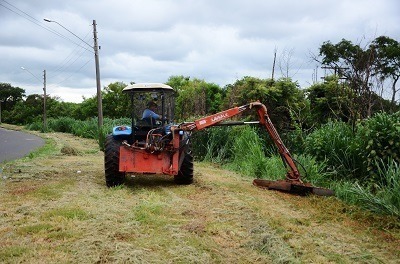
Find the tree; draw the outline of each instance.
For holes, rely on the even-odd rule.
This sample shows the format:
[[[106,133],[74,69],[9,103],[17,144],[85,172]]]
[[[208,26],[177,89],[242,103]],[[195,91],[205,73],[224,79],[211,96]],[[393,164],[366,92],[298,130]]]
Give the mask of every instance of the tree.
[[[340,83],[337,76],[331,76],[327,77],[323,83],[317,83],[308,88],[306,91],[308,95],[307,97],[310,102],[310,112],[314,123],[322,124],[327,122],[331,119],[344,121],[345,122],[349,121],[350,116],[351,116],[350,112],[351,110],[349,106],[351,105],[349,101],[351,97],[351,89],[344,83]]]
[[[27,97],[25,101],[18,101],[14,106],[7,114],[4,119],[7,123],[24,125],[32,123],[41,119],[43,115],[43,106],[42,102],[43,100],[43,96],[38,94],[32,94]]]
[[[303,93],[301,92],[297,83],[292,81],[290,78],[282,78],[275,81],[271,79],[262,79],[247,76],[225,87],[226,91],[225,107],[232,107],[242,105],[259,100],[267,106],[272,121],[279,129],[292,127],[291,111],[298,111],[304,99]]]
[[[80,105],[77,103],[68,102],[64,102],[57,96],[48,96],[46,100],[47,116],[52,118],[67,117],[76,118],[75,113],[79,107]]]
[[[197,79],[190,80],[190,77],[180,76],[171,76],[168,81],[167,84],[174,88],[177,94],[176,107],[175,115],[177,119],[184,120],[198,116],[203,116],[215,113],[221,110],[221,106],[224,95],[224,91],[217,85],[212,83],[208,83],[203,80]]]
[[[102,93],[103,105],[103,111],[105,117],[113,118],[130,117],[130,109],[129,105],[131,100],[127,94],[123,94],[122,90],[127,86],[124,82],[115,82],[110,84],[106,87],[105,87]]]
[[[350,41],[343,39],[338,43],[333,45],[330,41],[324,42],[320,48],[320,52],[319,54],[322,58],[322,64],[335,70],[335,74],[339,77],[344,77],[349,86],[352,90],[352,94],[355,98],[351,98],[353,114],[355,115],[350,117],[354,121],[359,118],[365,118],[371,116],[371,111],[373,104],[372,97],[373,89],[371,79],[373,75],[373,71],[376,58],[374,51],[369,47],[363,48],[358,44],[354,44]]]
[[[97,117],[98,113],[97,102],[97,96],[94,95],[94,96],[88,98],[84,97],[82,103],[80,103],[80,107],[77,109],[76,110],[74,114],[76,119],[83,120],[94,117]]]
[[[364,47],[359,44],[354,44],[350,41],[344,39],[336,44],[333,44],[329,41],[324,42],[319,49],[319,56],[323,59],[313,58],[323,65],[334,70],[335,75],[340,78],[343,78],[352,91],[350,95],[353,96],[349,102],[352,116],[350,118],[353,122],[360,118],[370,117],[377,107],[375,103],[380,102],[386,104],[381,97],[384,91],[380,92],[386,80],[391,79],[391,93],[392,110],[397,108],[395,100],[396,94],[399,90],[396,85],[400,77],[400,46],[397,41],[385,36],[380,36]]]
[[[376,74],[379,75],[380,80],[383,81],[388,78],[392,79],[391,80],[391,104],[394,106],[396,103],[396,94],[400,89],[396,87],[398,81],[400,77],[400,43],[395,40],[385,36],[380,36],[373,41],[371,45],[379,59],[375,61],[376,70]]]
[[[11,86],[11,84],[7,83],[0,83],[0,101],[2,101],[2,110],[7,111],[11,110],[17,102],[22,101],[24,96],[25,96],[25,90],[21,88]]]

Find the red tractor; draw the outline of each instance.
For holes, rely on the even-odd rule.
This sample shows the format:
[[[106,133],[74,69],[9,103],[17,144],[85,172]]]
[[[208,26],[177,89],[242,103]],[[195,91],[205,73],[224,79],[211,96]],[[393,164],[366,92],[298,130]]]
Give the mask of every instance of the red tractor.
[[[287,170],[286,179],[275,181],[260,179],[254,179],[253,184],[262,187],[301,194],[312,193],[323,195],[333,195],[332,191],[326,189],[314,187],[302,182],[300,173],[291,155],[279,136],[268,115],[266,106],[259,102],[254,102],[241,106],[232,108],[197,120],[193,122],[186,122],[173,125],[175,96],[173,88],[167,85],[158,83],[142,83],[128,86],[122,90],[130,95],[132,108],[132,126],[117,126],[113,128],[112,134],[108,135],[105,142],[105,172],[106,184],[110,187],[123,184],[126,174],[157,174],[172,175],[176,184],[191,184],[193,180],[193,156],[191,150],[191,132],[222,124],[229,125],[235,125],[244,124],[244,122],[226,122],[226,120],[250,109],[256,110],[259,118],[258,124],[265,128],[277,147]]]

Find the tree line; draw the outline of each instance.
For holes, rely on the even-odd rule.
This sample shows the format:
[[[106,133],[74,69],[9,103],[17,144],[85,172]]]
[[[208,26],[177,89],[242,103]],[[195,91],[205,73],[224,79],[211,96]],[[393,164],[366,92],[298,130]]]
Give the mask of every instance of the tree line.
[[[399,110],[398,93],[399,89],[397,84],[400,77],[400,45],[398,41],[381,35],[365,46],[344,39],[334,45],[329,41],[325,42],[320,46],[318,55],[313,58],[324,67],[332,69],[333,73],[321,82],[315,83],[306,89],[302,89],[297,82],[289,78],[267,79],[246,76],[224,87],[195,78],[187,76],[171,76],[166,83],[172,86],[177,93],[176,116],[180,121],[217,112],[233,106],[245,104],[251,101],[259,100],[268,106],[272,118],[280,128],[289,128],[299,124],[306,129],[324,123],[332,119],[352,123],[371,116],[375,113],[381,111],[394,112]],[[2,121],[14,124],[27,124],[40,120],[43,112],[43,95],[33,94],[26,96],[24,89],[7,83],[0,83],[0,101],[2,101]],[[97,102],[95,96],[84,98],[82,103],[63,102],[59,97],[50,96],[46,99],[47,117],[54,118],[65,116],[79,120],[83,120],[97,116]],[[121,92],[127,84],[120,82],[111,83],[102,89],[103,111],[104,116],[111,118],[129,117],[129,98]]]

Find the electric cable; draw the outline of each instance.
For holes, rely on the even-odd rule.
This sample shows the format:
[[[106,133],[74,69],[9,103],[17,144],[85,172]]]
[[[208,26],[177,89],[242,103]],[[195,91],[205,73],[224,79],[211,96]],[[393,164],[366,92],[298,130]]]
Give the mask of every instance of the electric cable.
[[[43,26],[43,22],[40,21],[15,6],[4,0],[1,0],[13,8],[19,11],[19,12],[16,11],[7,6],[0,3],[0,7],[1,6],[21,17],[42,28],[60,37],[73,43],[78,46],[79,46],[92,53],[94,53],[95,52],[82,45],[81,44],[76,42],[62,34],[57,31],[52,29],[49,27]]]

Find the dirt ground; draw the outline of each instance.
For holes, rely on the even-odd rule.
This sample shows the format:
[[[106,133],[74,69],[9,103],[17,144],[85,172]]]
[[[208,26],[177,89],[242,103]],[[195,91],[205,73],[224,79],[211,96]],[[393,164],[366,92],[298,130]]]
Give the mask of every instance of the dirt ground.
[[[128,176],[126,186],[111,188],[105,186],[103,167],[103,154],[95,141],[58,133],[39,134],[47,140],[47,148],[18,161],[0,164],[2,170],[0,182],[0,263],[7,263],[400,263],[400,229],[395,219],[375,216],[341,203],[335,197],[295,196],[274,191],[268,191],[252,186],[252,179],[221,168],[214,164],[195,163],[195,183],[188,186],[176,186],[170,177],[160,176]]]

